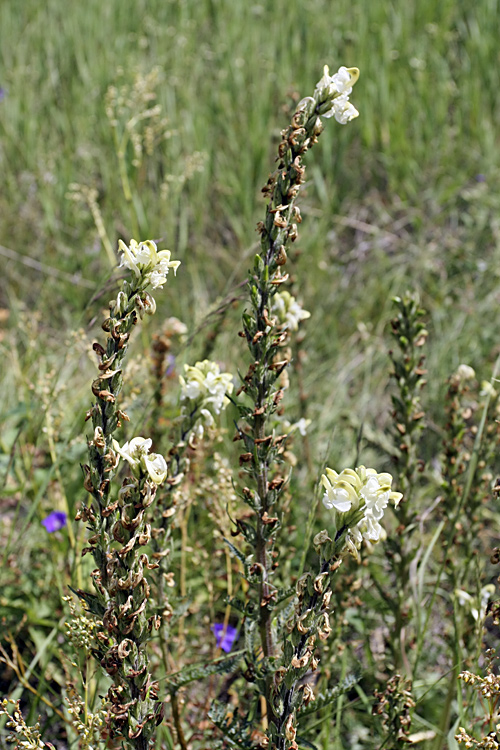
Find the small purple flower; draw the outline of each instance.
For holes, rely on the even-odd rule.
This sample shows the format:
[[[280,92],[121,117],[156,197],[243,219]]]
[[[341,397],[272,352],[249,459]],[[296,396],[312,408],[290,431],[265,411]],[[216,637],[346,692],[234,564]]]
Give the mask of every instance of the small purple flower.
[[[42,520],[42,524],[46,527],[47,532],[52,533],[59,530],[65,526],[67,522],[67,516],[65,512],[61,511],[52,511],[46,518]]]
[[[6,97],[7,91],[2,87],[0,87],[0,101],[1,101]]]
[[[221,649],[226,652],[230,652],[233,645],[237,637],[237,629],[230,625],[224,626],[224,623],[217,623],[212,625],[211,629],[216,638],[216,647]]]
[[[168,366],[166,370],[165,375],[167,377],[169,377],[173,375],[175,370],[175,364],[176,360],[175,356],[171,354],[167,354],[167,358]]]

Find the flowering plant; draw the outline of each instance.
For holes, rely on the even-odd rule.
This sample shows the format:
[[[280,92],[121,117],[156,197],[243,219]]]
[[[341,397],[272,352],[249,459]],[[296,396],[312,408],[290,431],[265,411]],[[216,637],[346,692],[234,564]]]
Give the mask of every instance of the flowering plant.
[[[67,514],[62,511],[52,511],[47,517],[42,520],[42,523],[48,532],[52,533],[59,530],[64,527],[67,523]]]
[[[125,443],[120,449],[119,443],[113,439],[113,447],[118,455],[128,462],[134,475],[138,478],[142,472],[146,474],[153,483],[158,485],[162,484],[166,477],[168,469],[166,461],[162,455],[154,453],[149,453],[153,440],[137,437]]]
[[[179,260],[171,260],[171,252],[167,250],[158,251],[156,243],[151,240],[137,243],[133,238],[128,247],[120,238],[119,246],[122,251],[120,266],[132,270],[138,280],[143,288],[151,285],[153,289],[162,288],[166,282],[169,269],[172,268],[175,274],[180,264]]]
[[[229,624],[225,625],[222,623],[217,623],[212,625],[211,629],[216,638],[216,646],[226,652],[230,652],[237,637],[238,633],[237,629]]]
[[[378,473],[373,469],[361,466],[354,470],[346,468],[339,474],[331,468],[327,468],[321,479],[324,488],[323,503],[326,508],[335,511],[335,522],[337,526],[343,523],[348,524],[347,515],[352,516],[359,511],[363,511],[361,517],[349,530],[346,543],[352,548],[359,548],[363,539],[370,542],[375,542],[382,538],[385,533],[379,522],[382,518],[390,500],[396,507],[402,498],[402,493],[391,491],[392,477],[389,473]]]
[[[92,420],[88,463],[83,467],[90,500],[78,513],[90,532],[86,553],[94,556],[93,591],[76,590],[95,626],[89,651],[106,672],[107,688],[104,734],[107,741],[134,750],[152,750],[164,711],[169,711],[168,732],[172,730],[180,747],[198,747],[198,736],[184,737],[178,691],[192,681],[232,671],[240,682],[242,657],[245,662],[245,685],[237,711],[227,713],[227,703],[218,708],[215,699],[209,717],[226,737],[228,746],[297,750],[303,718],[321,697],[307,677],[318,669],[324,645],[339,622],[330,625],[330,604],[334,591],[331,583],[349,551],[359,559],[360,544],[385,538],[381,522],[389,503],[399,503],[402,494],[392,491],[392,476],[362,466],[337,472],[328,467],[322,478],[324,507],[333,512],[326,529],[314,535],[311,549],[306,545],[310,568],[286,558],[286,540],[282,535],[289,507],[289,480],[282,464],[293,462],[287,447],[292,431],[304,437],[311,420],[304,415],[292,425],[282,417],[294,333],[310,314],[285,287],[289,278],[284,269],[302,217],[295,201],[304,179],[303,157],[322,132],[322,116],[346,123],[358,115],[348,98],[360,72],[343,67],[331,77],[327,67],[312,96],[301,101],[281,138],[276,169],[265,189],[269,199],[264,221],[258,224],[261,246],[248,276],[248,298],[239,335],[247,344],[250,360],[234,397],[233,376],[208,358],[186,365],[179,379],[181,408],[177,439],[165,455],[153,451],[153,439],[140,436],[118,441],[116,432],[129,417],[116,405],[122,388],[122,368],[132,329],[143,315],[155,313],[156,302],[147,290],[161,288],[179,265],[168,250],[159,250],[154,240],[120,242],[120,268],[129,271],[102,327],[108,335],[105,345],[93,344],[100,361],[92,389],[94,402],[86,417]],[[198,613],[198,600],[191,609],[186,581],[187,523],[202,516],[188,505],[190,485],[200,480],[199,498],[206,499],[203,471],[187,471],[204,452],[190,450],[231,401],[235,409],[236,441],[242,441],[238,472],[229,481],[235,504],[237,494],[248,509],[224,515],[228,588],[224,621],[211,625],[217,647],[228,655],[202,664],[182,663],[183,648],[174,651],[184,636],[184,615]],[[163,382],[170,345],[167,335],[157,342],[156,375]],[[232,554],[240,567],[238,589],[232,587]],[[180,558],[179,591],[169,598],[167,589],[177,586],[173,567]],[[121,458],[127,472],[118,488],[114,484]],[[230,653],[240,632],[242,645],[240,653]],[[154,435],[154,446],[159,446],[164,436],[159,428]],[[158,416],[163,402],[158,388]],[[180,529],[180,550],[175,548]],[[254,727],[258,715],[262,729]]]
[[[272,312],[277,315],[279,321],[283,328],[297,331],[300,322],[310,318],[310,312],[304,309],[290,293],[286,291],[276,293],[273,299]]]
[[[356,68],[348,68],[341,66],[337,72],[332,76],[329,75],[329,67],[325,64],[323,76],[316,86],[315,92],[315,96],[319,101],[320,106],[319,113],[324,117],[329,118],[333,116],[340,124],[345,124],[357,117],[359,113],[349,100],[349,95],[351,94],[353,86],[359,78],[359,70]]]
[[[92,420],[93,436],[88,445],[89,463],[84,466],[84,486],[91,496],[90,502],[79,511],[77,518],[85,521],[92,533],[84,553],[92,553],[96,565],[92,577],[96,594],[78,590],[78,594],[100,621],[102,641],[99,653],[100,664],[112,680],[107,696],[106,726],[111,737],[127,737],[128,745],[145,750],[150,746],[162,708],[157,699],[158,688],[149,671],[149,655],[145,645],[153,631],[161,627],[161,618],[158,614],[146,615],[151,588],[144,574],[159,567],[158,562],[140,549],[151,545],[152,529],[146,515],[167,475],[167,464],[163,456],[150,452],[152,440],[137,436],[120,447],[113,433],[129,418],[116,404],[122,388],[122,367],[132,328],[144,313],[152,314],[156,308],[155,300],[145,291],[147,287],[162,288],[170,268],[177,269],[180,261],[171,261],[169,250],[158,251],[153,240],[139,243],[132,240],[129,247],[120,241],[122,252],[121,265],[134,272],[131,281],[124,280],[116,300],[110,301],[110,315],[102,326],[108,337],[105,347],[96,342],[93,347],[100,359],[98,376],[91,385],[95,400],[86,417]],[[112,493],[112,481],[121,457],[129,464],[132,476],[125,479],[116,499]]]
[[[193,418],[202,417],[205,425],[211,427],[214,423],[214,415],[218,415],[229,403],[229,396],[233,390],[233,379],[231,374],[227,372],[220,372],[219,364],[206,360],[196,362],[194,366],[184,365],[185,376],[178,376],[181,387],[181,402],[183,402],[182,414],[189,415]],[[197,424],[197,433],[200,438],[203,434],[203,425]]]

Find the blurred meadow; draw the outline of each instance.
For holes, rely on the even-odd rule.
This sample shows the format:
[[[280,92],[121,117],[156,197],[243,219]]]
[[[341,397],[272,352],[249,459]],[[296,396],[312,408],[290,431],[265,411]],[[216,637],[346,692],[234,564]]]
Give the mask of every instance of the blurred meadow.
[[[491,379],[499,353],[500,255],[500,3],[496,0],[385,0],[265,0],[113,0],[70,3],[59,0],[2,0],[0,7],[0,295],[0,471],[2,479],[0,502],[0,693],[20,700],[28,724],[41,719],[42,735],[58,748],[78,746],[75,736],[63,729],[69,668],[64,649],[66,611],[61,600],[70,586],[85,588],[92,563],[79,558],[85,532],[81,523],[48,534],[41,522],[54,509],[73,517],[84,498],[80,466],[86,459],[88,429],[84,422],[95,367],[93,348],[108,301],[117,291],[118,240],[153,238],[182,264],[159,298],[156,317],[144,321],[133,342],[123,399],[136,435],[154,431],[160,445],[178,408],[178,379],[183,364],[210,356],[235,374],[244,357],[239,331],[247,275],[260,241],[254,229],[266,206],[261,190],[274,166],[277,144],[298,100],[311,92],[324,67],[358,66],[361,74],[352,97],[361,115],[347,127],[327,127],[307,162],[306,183],[299,201],[303,219],[288,265],[293,292],[312,316],[301,328],[286,411],[288,420],[311,419],[306,439],[294,441],[290,541],[305,556],[303,534],[324,465],[341,467],[361,463],[391,472],[391,323],[394,296],[414,291],[425,311],[427,384],[421,395],[426,422],[419,450],[435,483],[420,490],[423,508],[430,508],[441,491],[438,457],[446,436],[446,380],[464,363],[475,369],[477,429],[481,429],[481,382]],[[186,602],[174,635],[181,657],[193,646],[198,659],[210,642],[210,623],[225,608],[222,579],[238,577],[219,542],[231,485],[223,470],[209,487],[200,483],[177,521],[178,600]],[[357,729],[356,711],[369,711],[370,693],[382,673],[372,635],[382,622],[381,575],[372,572],[376,585],[368,596],[369,618],[349,607],[351,650],[339,648],[342,679],[357,659],[367,659],[371,677],[344,700],[356,706],[340,721],[340,701],[316,730],[317,747],[381,748],[381,741]],[[421,658],[427,669],[415,683],[419,701],[414,728],[433,749],[457,745],[449,733],[458,710],[437,663],[425,662],[427,645]],[[152,342],[172,315],[184,323],[188,333],[173,347],[172,369],[164,383],[163,412],[158,413]],[[220,463],[238,461],[232,438],[234,416],[227,411],[213,448]],[[498,535],[499,509],[487,506],[488,524],[474,555],[486,561]],[[158,747],[174,747],[167,727],[159,733]],[[500,469],[500,458],[491,450],[491,479]],[[327,524],[328,513],[319,507],[316,532]],[[492,572],[477,577],[482,586],[495,580]],[[426,546],[435,544],[434,529],[426,529]],[[331,735],[323,727],[337,719]]]

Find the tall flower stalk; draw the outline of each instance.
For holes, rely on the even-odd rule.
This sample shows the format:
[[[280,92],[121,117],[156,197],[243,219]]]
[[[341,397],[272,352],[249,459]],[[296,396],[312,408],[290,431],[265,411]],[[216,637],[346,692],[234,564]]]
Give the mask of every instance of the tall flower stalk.
[[[189,466],[189,459],[186,455],[188,448],[195,448],[197,440],[202,439],[205,428],[214,426],[216,418],[229,403],[229,396],[233,391],[233,379],[231,373],[221,372],[217,363],[206,360],[196,362],[194,366],[184,365],[184,376],[178,377],[181,388],[181,418],[176,442],[169,451],[169,476],[166,487],[159,502],[157,522],[152,530],[153,559],[157,560],[160,569],[157,583],[156,598],[163,608],[163,615],[160,634],[161,647],[165,668],[168,669],[168,622],[172,615],[165,588],[173,584],[173,576],[169,568],[169,544],[173,519],[176,512],[176,496],[173,490],[180,485]],[[178,716],[174,717],[179,735]]]
[[[157,701],[158,685],[151,677],[146,644],[153,629],[160,628],[160,617],[156,614],[148,618],[146,612],[150,589],[145,573],[159,565],[140,549],[150,543],[151,525],[148,520],[149,509],[154,502],[158,486],[167,478],[167,465],[163,456],[150,452],[151,440],[137,436],[121,446],[113,436],[122,421],[129,419],[118,407],[117,400],[123,385],[122,368],[132,329],[144,314],[153,314],[157,305],[147,288],[162,288],[170,269],[176,270],[180,261],[172,261],[168,250],[159,251],[153,241],[137,243],[133,239],[128,247],[120,240],[121,266],[131,271],[131,281],[125,280],[116,300],[110,302],[110,314],[102,326],[108,335],[105,347],[96,342],[93,347],[99,358],[99,374],[91,386],[95,400],[86,417],[92,420],[93,435],[88,444],[88,463],[83,467],[85,476],[84,485],[92,499],[76,516],[86,522],[91,535],[84,553],[92,553],[96,565],[92,577],[96,593],[77,592],[91,613],[101,620],[100,645],[96,658],[114,682],[108,692],[107,726],[110,737],[122,739],[126,747],[145,750],[151,746],[155,727],[161,719],[161,704]],[[129,473],[118,492],[114,493],[112,481],[121,457],[129,465]]]
[[[373,469],[362,466],[354,470],[345,468],[340,474],[328,467],[322,478],[324,488],[323,505],[333,513],[329,531],[324,530],[315,536],[314,545],[319,557],[319,569],[315,576],[309,572],[300,577],[296,586],[293,615],[287,620],[282,643],[282,654],[274,674],[271,697],[274,718],[270,733],[274,746],[279,750],[296,750],[297,720],[304,709],[315,700],[314,692],[304,678],[308,672],[314,672],[319,665],[315,651],[318,640],[325,641],[330,635],[329,609],[332,592],[331,584],[344,556],[349,553],[359,560],[359,550],[364,540],[373,543],[386,536],[380,522],[389,503],[399,504],[402,494],[392,491],[392,477],[386,473],[378,473]]]
[[[249,475],[249,485],[242,489],[243,500],[252,509],[254,518],[252,524],[242,518],[237,520],[237,533],[241,533],[253,549],[252,561],[246,568],[247,579],[256,596],[254,601],[256,614],[252,619],[258,628],[263,655],[268,660],[275,658],[275,644],[272,626],[273,610],[277,603],[277,590],[271,581],[275,566],[273,549],[280,522],[278,514],[279,499],[285,485],[285,478],[275,469],[285,446],[286,435],[276,435],[269,423],[285,393],[280,377],[289,364],[291,355],[285,347],[292,329],[307,315],[294,316],[294,325],[282,321],[281,308],[294,309],[291,300],[282,295],[280,305],[276,305],[277,295],[289,277],[282,271],[287,261],[287,248],[297,237],[297,226],[302,217],[295,201],[304,179],[303,156],[316,142],[323,128],[321,116],[334,117],[343,125],[358,115],[348,97],[359,75],[358,69],[341,67],[332,77],[325,65],[324,75],[318,83],[313,95],[304,99],[299,103],[289,126],[283,131],[278,151],[278,166],[262,191],[269,197],[265,219],[258,224],[262,247],[255,259],[248,283],[249,306],[243,317],[243,329],[240,335],[246,340],[251,361],[239,392],[248,398],[239,402],[240,418],[237,437],[243,441],[246,450],[240,457],[240,463]],[[272,675],[265,677],[265,692],[268,716],[271,721],[277,721],[270,697]]]
[[[423,351],[428,335],[424,322],[426,310],[420,309],[417,295],[408,293],[393,300],[396,310],[396,315],[391,322],[392,334],[395,346],[389,353],[393,368],[391,374],[397,389],[391,396],[393,407],[391,429],[394,446],[393,460],[397,469],[398,483],[404,498],[397,514],[397,529],[387,545],[387,558],[394,577],[396,595],[392,597],[384,596],[384,600],[389,604],[391,622],[389,643],[393,655],[395,668],[398,672],[405,671],[408,678],[413,675],[405,641],[405,632],[410,621],[410,605],[412,601],[410,587],[410,567],[417,553],[420,542],[419,535],[413,536],[418,528],[416,520],[419,509],[415,504],[418,478],[425,468],[420,455],[420,440],[424,426],[424,414],[420,394],[426,383],[425,357]],[[420,604],[413,601],[413,608],[418,609]],[[412,641],[407,633],[407,641]]]

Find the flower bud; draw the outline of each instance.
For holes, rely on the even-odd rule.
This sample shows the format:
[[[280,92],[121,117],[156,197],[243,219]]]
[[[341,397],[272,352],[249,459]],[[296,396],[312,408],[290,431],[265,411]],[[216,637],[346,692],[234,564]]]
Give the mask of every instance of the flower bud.
[[[138,308],[141,319],[146,315],[153,315],[156,311],[156,303],[154,298],[147,292],[143,292],[137,295],[135,303],[137,308]]]
[[[128,303],[128,299],[126,295],[122,290],[118,294],[117,299],[115,304],[116,316],[121,318],[125,314]]]

